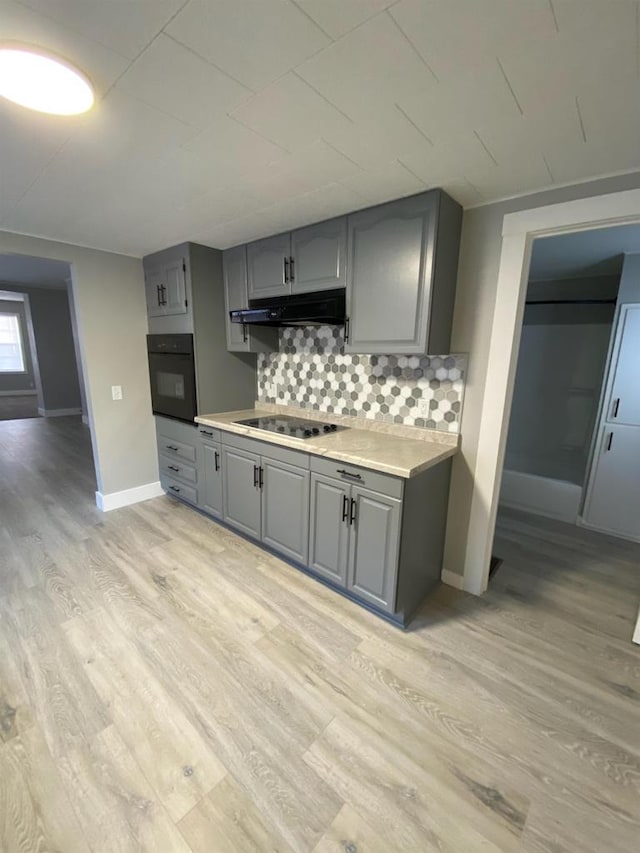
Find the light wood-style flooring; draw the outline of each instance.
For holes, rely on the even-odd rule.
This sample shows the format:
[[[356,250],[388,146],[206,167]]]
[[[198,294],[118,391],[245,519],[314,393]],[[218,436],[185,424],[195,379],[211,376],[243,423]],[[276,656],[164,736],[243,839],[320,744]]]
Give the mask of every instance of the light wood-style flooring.
[[[151,851],[163,853],[243,853],[247,851],[381,853],[396,851],[563,853],[630,853],[638,850],[640,835],[640,649],[630,642],[640,597],[640,547],[556,523],[512,513],[501,517],[495,551],[505,559],[481,600],[443,586],[430,598],[408,632],[399,631],[192,510],[165,497],[103,515],[96,510],[88,432],[76,418],[0,423],[0,850],[61,853]]]

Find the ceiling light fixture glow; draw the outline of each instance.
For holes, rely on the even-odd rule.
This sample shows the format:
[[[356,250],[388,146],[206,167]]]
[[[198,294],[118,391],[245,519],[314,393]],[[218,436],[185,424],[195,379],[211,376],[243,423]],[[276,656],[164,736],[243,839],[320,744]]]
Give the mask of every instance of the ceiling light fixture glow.
[[[58,115],[74,115],[88,111],[94,105],[94,95],[92,87],[85,75],[64,60],[33,47],[13,44],[0,45],[0,96],[27,108],[41,112]]]

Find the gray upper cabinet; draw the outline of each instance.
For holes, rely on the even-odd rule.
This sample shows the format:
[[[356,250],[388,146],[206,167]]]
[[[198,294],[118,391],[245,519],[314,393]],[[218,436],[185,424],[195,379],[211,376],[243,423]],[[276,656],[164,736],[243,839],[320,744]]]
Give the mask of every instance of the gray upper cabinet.
[[[300,564],[306,565],[308,554],[309,482],[309,471],[286,463],[263,457],[261,474],[262,490],[262,542]]]
[[[435,190],[365,210],[348,216],[347,295],[348,326],[345,352],[354,353],[406,354],[449,353],[462,209],[442,191]]]
[[[256,539],[261,539],[261,494],[259,484],[260,456],[246,451],[223,445],[222,449],[224,476],[224,521]]]
[[[268,297],[284,296],[290,293],[289,275],[290,251],[291,247],[290,232],[263,239],[247,245],[248,299],[258,299]]]
[[[231,310],[248,308],[247,256],[246,246],[239,246],[223,251],[223,267],[227,350],[233,352],[263,352],[276,351],[278,347],[278,330],[273,328],[266,328],[232,323],[229,314]]]
[[[148,317],[153,317],[186,314],[188,307],[186,281],[186,264],[184,258],[180,257],[152,267],[145,265],[145,287]]]
[[[353,485],[350,506],[351,534],[347,583],[347,588],[364,600],[390,613],[394,612],[400,536],[401,501]]]
[[[223,518],[223,484],[222,461],[222,449],[220,443],[210,444],[203,441],[201,445],[201,459],[202,481],[200,490],[201,494],[202,508],[208,513],[217,518]]]
[[[350,487],[335,479],[312,472],[311,481],[309,567],[315,572],[342,587],[346,588],[349,532],[349,501]]]
[[[347,220],[346,216],[316,224],[294,231],[291,235],[291,263],[289,273],[292,294],[318,291],[346,287]]]

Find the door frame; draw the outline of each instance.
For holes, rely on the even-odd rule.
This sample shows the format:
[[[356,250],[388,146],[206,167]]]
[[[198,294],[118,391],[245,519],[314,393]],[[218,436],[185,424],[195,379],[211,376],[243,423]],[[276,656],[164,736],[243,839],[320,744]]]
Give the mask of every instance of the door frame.
[[[532,246],[536,238],[640,222],[640,190],[636,189],[519,211],[503,216],[502,243],[484,394],[482,406],[464,568],[464,590],[481,595],[487,588],[506,444],[527,289]]]

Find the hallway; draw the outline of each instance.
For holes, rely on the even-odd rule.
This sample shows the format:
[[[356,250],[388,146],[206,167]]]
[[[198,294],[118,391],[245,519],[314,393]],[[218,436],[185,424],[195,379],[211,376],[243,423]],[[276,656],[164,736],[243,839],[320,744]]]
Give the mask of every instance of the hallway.
[[[399,631],[191,509],[165,497],[102,515],[92,503],[95,487],[88,430],[75,418],[0,423],[0,851],[209,853],[248,851],[389,853],[393,851],[524,853],[630,853],[638,848],[640,649],[630,643],[640,593],[639,546],[513,512],[500,519],[495,551],[505,559],[481,600],[443,586],[425,605],[408,632]]]

